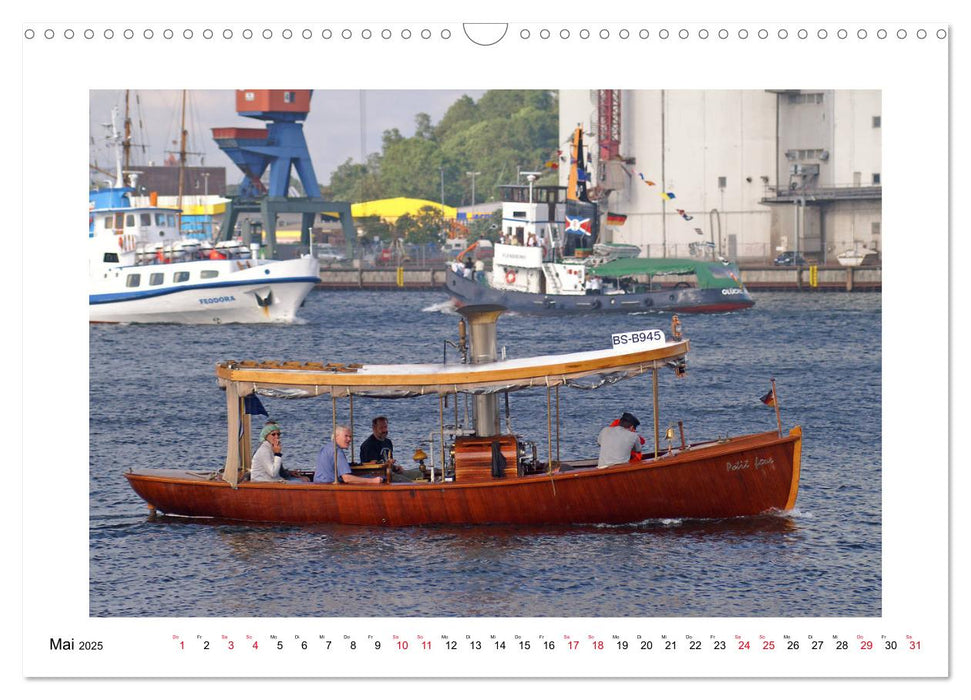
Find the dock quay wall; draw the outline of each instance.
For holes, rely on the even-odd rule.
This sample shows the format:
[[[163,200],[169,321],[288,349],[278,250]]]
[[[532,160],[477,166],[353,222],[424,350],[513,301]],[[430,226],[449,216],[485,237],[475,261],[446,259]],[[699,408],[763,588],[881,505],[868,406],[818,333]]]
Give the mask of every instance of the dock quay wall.
[[[444,288],[447,271],[443,268],[364,268],[356,269],[332,267],[322,267],[320,271],[321,280],[316,287],[331,289],[402,289],[419,290]]]
[[[849,268],[838,266],[818,267],[815,272],[808,267],[799,268],[754,266],[744,266],[740,268],[742,282],[752,291],[795,291],[818,292],[832,291],[879,292],[882,287],[882,269],[878,267]],[[352,269],[333,266],[321,266],[318,288],[347,290],[354,289],[423,290],[440,289],[445,286],[446,272],[445,268],[393,267]]]

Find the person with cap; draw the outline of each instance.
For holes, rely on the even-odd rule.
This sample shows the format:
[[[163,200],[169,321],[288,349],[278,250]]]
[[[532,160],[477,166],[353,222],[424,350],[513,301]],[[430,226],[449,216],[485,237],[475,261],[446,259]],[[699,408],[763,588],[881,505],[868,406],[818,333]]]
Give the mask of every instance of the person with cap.
[[[638,436],[640,445],[630,452],[630,460],[635,461],[642,459],[642,449],[646,442],[645,438],[642,436]],[[618,418],[611,422],[610,425],[612,427],[620,425],[620,419]],[[637,420],[632,415],[628,414],[632,419]]]
[[[371,477],[358,476],[353,474],[344,451],[351,445],[351,432],[349,427],[345,425],[337,425],[332,435],[331,442],[323,447],[318,454],[313,482],[324,484],[344,483],[367,484],[381,484],[385,479],[379,476]]]
[[[602,468],[616,464],[623,464],[639,458],[641,445],[640,438],[636,432],[639,422],[638,418],[625,411],[616,423],[602,429],[598,437],[598,443],[600,447],[598,462],[598,468]]]
[[[250,482],[270,482],[307,481],[300,477],[292,477],[282,466],[281,427],[277,421],[269,420],[260,432],[260,443],[251,460]]]

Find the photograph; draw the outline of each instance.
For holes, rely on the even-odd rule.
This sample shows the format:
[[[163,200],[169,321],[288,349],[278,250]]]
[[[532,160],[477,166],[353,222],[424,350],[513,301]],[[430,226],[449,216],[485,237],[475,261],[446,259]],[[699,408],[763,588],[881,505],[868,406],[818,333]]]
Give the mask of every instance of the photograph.
[[[114,147],[114,157],[93,156],[89,243],[91,528],[90,611],[93,616],[545,616],[620,617],[875,616],[881,613],[881,97],[879,91],[489,90],[478,94],[242,90],[200,94],[115,92],[119,104],[92,114],[92,145]],[[355,129],[380,150],[345,158],[327,175],[314,169],[312,151],[333,152]],[[309,124],[315,105],[343,104],[344,134]],[[378,139],[367,132],[368,103],[401,105]],[[145,127],[144,142],[192,146],[153,158],[134,125]],[[146,128],[154,121],[177,125],[178,141]],[[182,107],[204,126],[190,140]],[[147,113],[146,105],[170,103],[180,115]],[[91,107],[111,100],[92,92]]]

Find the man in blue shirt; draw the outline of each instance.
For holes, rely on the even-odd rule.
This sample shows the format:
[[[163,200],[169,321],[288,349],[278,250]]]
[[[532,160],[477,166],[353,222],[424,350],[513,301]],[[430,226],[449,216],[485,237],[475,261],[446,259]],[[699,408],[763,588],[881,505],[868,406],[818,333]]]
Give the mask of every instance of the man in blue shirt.
[[[383,482],[383,477],[363,477],[352,474],[344,451],[351,445],[351,436],[350,427],[343,425],[338,425],[335,429],[331,442],[323,447],[318,454],[313,482],[326,484],[343,483],[379,484]],[[335,482],[335,456],[338,478]]]

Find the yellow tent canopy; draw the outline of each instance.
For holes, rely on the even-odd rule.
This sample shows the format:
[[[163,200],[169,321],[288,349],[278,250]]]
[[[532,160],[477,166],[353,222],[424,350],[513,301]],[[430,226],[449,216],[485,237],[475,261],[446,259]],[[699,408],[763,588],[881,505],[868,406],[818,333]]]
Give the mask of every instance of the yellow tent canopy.
[[[424,207],[430,207],[438,211],[443,211],[446,219],[455,219],[458,211],[452,207],[444,206],[440,203],[422,199],[397,197],[352,204],[351,213],[354,218],[373,217],[378,217],[389,220],[395,220],[404,214],[415,215]]]

